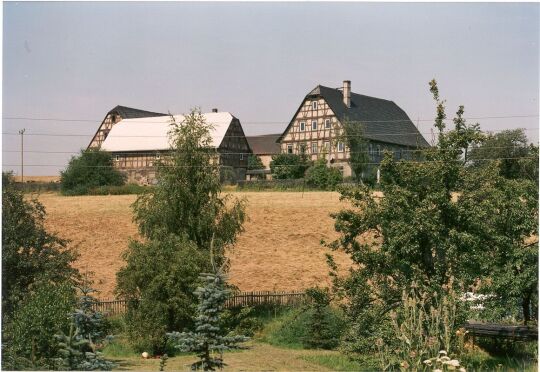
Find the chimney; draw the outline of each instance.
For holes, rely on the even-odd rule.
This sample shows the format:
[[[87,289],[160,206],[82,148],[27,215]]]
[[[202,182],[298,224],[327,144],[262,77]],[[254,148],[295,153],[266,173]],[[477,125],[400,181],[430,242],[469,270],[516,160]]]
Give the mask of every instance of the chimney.
[[[212,113],[217,113],[218,111],[218,109],[217,108],[213,108],[212,111]]]
[[[344,80],[343,83],[343,101],[347,108],[349,108],[351,107],[351,103],[350,99],[351,95],[351,81],[349,80]]]

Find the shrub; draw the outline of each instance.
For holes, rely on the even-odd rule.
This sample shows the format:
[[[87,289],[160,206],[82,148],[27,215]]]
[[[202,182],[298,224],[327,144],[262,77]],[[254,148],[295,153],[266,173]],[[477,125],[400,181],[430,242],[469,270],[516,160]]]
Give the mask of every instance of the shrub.
[[[332,167],[328,167],[325,159],[319,159],[316,163],[307,170],[306,175],[306,182],[308,186],[314,187],[325,190],[335,190],[337,185],[343,181],[343,177],[339,169]]]
[[[197,280],[200,272],[208,268],[208,256],[196,248],[195,244],[187,240],[171,234],[159,240],[152,240],[144,243],[135,241],[131,242],[128,249],[124,255],[127,265],[117,273],[117,292],[119,296],[130,300],[126,317],[126,323],[127,333],[134,348],[139,352],[146,351],[155,355],[167,352],[166,337],[166,332],[176,329],[182,330],[192,328],[197,299],[194,293],[197,286]]]
[[[13,315],[12,319],[3,332],[4,346],[2,362],[4,369],[55,369],[55,360],[59,347],[54,335],[61,332],[68,332],[70,323],[69,314],[73,311],[76,301],[75,292],[69,283],[57,285],[45,282],[35,286],[18,307]]]
[[[294,179],[303,178],[305,173],[309,166],[309,163],[306,155],[302,155],[290,154],[283,153],[283,154],[274,155],[270,164],[270,168],[274,179]]]
[[[154,186],[143,186],[132,183],[124,185],[118,186],[101,186],[96,188],[88,189],[86,194],[91,195],[120,195],[141,194],[145,192],[149,188]]]
[[[107,152],[99,150],[81,150],[80,155],[72,157],[66,169],[61,172],[61,190],[64,195],[82,195],[87,193],[90,189],[102,186],[119,186],[124,184],[125,180],[125,176],[113,167],[113,162],[111,154]]]
[[[243,335],[250,337],[253,337],[257,331],[261,330],[263,326],[263,322],[257,315],[256,310],[252,307],[243,307],[239,308],[229,309],[224,310],[222,317],[223,324],[223,328],[231,330],[233,333]]]

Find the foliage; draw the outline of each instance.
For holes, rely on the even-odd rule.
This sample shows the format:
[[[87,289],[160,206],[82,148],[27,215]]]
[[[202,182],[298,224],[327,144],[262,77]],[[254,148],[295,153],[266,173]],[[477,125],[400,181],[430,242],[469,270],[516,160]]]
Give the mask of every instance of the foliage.
[[[488,275],[486,265],[493,261],[487,258],[491,253],[508,246],[509,232],[501,230],[496,221],[504,219],[505,212],[493,207],[498,196],[490,185],[500,180],[496,169],[489,167],[478,173],[465,166],[467,149],[483,139],[478,124],[468,125],[463,117],[464,109],[460,106],[453,121],[455,126],[453,130],[446,130],[444,101],[440,100],[436,81],[431,81],[430,87],[437,105],[435,126],[438,131],[438,144],[422,153],[424,161],[396,161],[387,153],[381,164],[381,190],[385,196],[381,199],[365,186],[341,188],[342,198],[350,202],[352,207],[335,214],[335,228],[342,236],[328,245],[334,249],[340,249],[349,254],[356,265],[346,279],[335,275],[337,292],[347,297],[347,313],[352,324],[346,338],[346,345],[349,351],[373,351],[374,337],[386,339],[393,337],[393,330],[385,314],[401,304],[401,290],[410,288],[414,282],[425,292],[441,294],[442,288],[453,285],[467,288],[478,283],[477,279]],[[518,203],[521,196],[508,192],[509,203]],[[525,236],[527,228],[519,227],[521,236]],[[493,238],[487,241],[493,244],[486,244],[486,237],[491,234]]]
[[[245,203],[227,196],[220,196],[221,188],[218,167],[215,163],[217,154],[211,145],[211,134],[212,126],[206,122],[202,113],[198,110],[194,110],[180,123],[175,123],[173,116],[169,135],[172,143],[171,154],[166,164],[162,162],[158,163],[157,174],[157,185],[138,197],[134,205],[134,220],[138,223],[140,232],[145,238],[154,239],[162,235],[173,234],[180,236],[184,235],[196,244],[199,249],[208,250],[213,236],[216,253],[220,254],[225,246],[234,244],[237,235],[242,229],[242,224],[245,218]]]
[[[195,305],[197,298],[193,293],[197,287],[196,283],[200,272],[208,269],[208,257],[194,243],[184,238],[171,234],[158,240],[152,240],[145,242],[132,241],[124,255],[127,265],[117,273],[117,292],[119,296],[130,300],[126,317],[127,333],[132,344],[138,352],[147,351],[154,355],[161,354],[167,350],[166,339],[166,332],[175,329],[189,328],[193,324],[192,319],[195,314]]]
[[[303,178],[306,171],[309,167],[310,163],[305,153],[299,155],[295,154],[280,153],[282,154],[273,155],[270,163],[270,167],[273,179],[294,179]]]
[[[12,175],[3,172],[2,179],[2,309],[3,326],[10,319],[18,304],[21,300],[31,289],[32,285],[42,281],[57,284],[76,279],[78,272],[70,266],[76,258],[75,253],[66,247],[67,242],[54,235],[47,232],[44,227],[45,209],[36,199],[26,200],[21,192],[14,189]]]
[[[334,190],[338,184],[342,182],[343,178],[341,173],[338,168],[332,167],[328,167],[324,158],[321,158],[316,161],[314,165],[309,168],[306,173],[306,182],[308,186],[315,187],[319,189],[328,190]]]
[[[245,307],[230,309],[225,309],[222,314],[222,327],[232,330],[233,333],[253,337],[257,331],[259,331],[264,325],[257,315],[256,310],[252,307],[247,306]]]
[[[226,166],[222,166],[219,170],[221,184],[225,184],[232,185],[236,184],[237,180],[237,178],[236,173],[232,167]]]
[[[176,332],[169,333],[168,337],[175,343],[177,348],[186,352],[194,352],[198,355],[199,360],[191,365],[191,370],[196,370],[213,371],[217,368],[222,369],[225,365],[223,361],[223,351],[240,348],[239,343],[247,341],[248,337],[237,335],[225,335],[225,330],[220,327],[222,310],[229,293],[226,287],[225,278],[219,269],[215,274],[211,273],[201,275],[201,280],[205,286],[197,288],[196,293],[199,299],[199,303],[197,309],[197,316],[195,322],[195,332],[187,332],[182,333]],[[213,356],[216,351],[219,356]]]
[[[80,156],[73,156],[70,160],[66,169],[61,172],[61,191],[66,195],[82,195],[87,193],[90,189],[102,186],[119,186],[124,184],[125,180],[125,176],[120,172],[114,168],[111,154],[104,151],[90,149],[92,150],[81,150]]]
[[[388,313],[392,324],[394,337],[388,340],[378,339],[376,343],[380,360],[380,368],[384,370],[401,368],[415,370],[421,370],[424,365],[431,367],[440,362],[441,363],[452,360],[446,355],[457,355],[462,351],[464,332],[456,332],[462,336],[457,338],[455,331],[464,319],[459,300],[451,285],[441,293],[431,294],[420,289],[414,287],[408,291],[403,291],[401,305]],[[437,356],[443,349],[445,355],[442,361],[437,357],[430,359],[433,355]]]
[[[247,168],[248,170],[252,170],[265,169],[264,165],[263,165],[262,161],[259,156],[252,154],[250,154],[248,158],[248,164]]]
[[[368,141],[365,140],[363,136],[363,123],[346,120],[343,124],[343,141],[349,149],[350,156],[349,161],[353,173],[353,177],[355,177],[356,181],[362,181],[362,177],[370,171],[369,163],[370,161],[368,153]]]
[[[314,287],[306,290],[306,294],[310,300],[309,307],[307,313],[309,315],[307,319],[307,329],[308,333],[304,340],[304,345],[309,348],[332,349],[338,346],[341,334],[345,325],[335,321],[330,306],[331,299],[328,289]]]
[[[523,129],[515,129],[502,131],[494,134],[488,134],[480,145],[473,148],[470,154],[470,159],[475,167],[485,166],[491,163],[494,159],[498,160],[499,173],[504,177],[510,179],[528,179],[534,181],[538,181],[538,146],[531,144],[529,145],[526,135]]]
[[[87,194],[90,195],[120,195],[141,194],[147,190],[148,188],[152,188],[154,186],[144,186],[132,183],[127,184],[119,186],[101,186],[96,188],[88,189]]]
[[[9,322],[3,329],[3,352],[2,365],[3,369],[43,369],[54,368],[58,345],[54,337],[54,333],[65,332],[69,329],[69,314],[75,306],[75,293],[69,283],[57,284],[43,282],[34,286],[17,307]]]

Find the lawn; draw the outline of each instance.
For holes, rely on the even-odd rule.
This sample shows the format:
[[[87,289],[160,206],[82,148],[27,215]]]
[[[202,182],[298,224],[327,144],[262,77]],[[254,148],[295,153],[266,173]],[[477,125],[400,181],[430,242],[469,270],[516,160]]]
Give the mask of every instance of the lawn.
[[[299,290],[316,285],[329,285],[328,271],[325,254],[331,251],[320,244],[321,239],[331,240],[337,237],[330,214],[343,208],[347,205],[339,200],[339,194],[332,192],[232,192],[235,197],[246,198],[248,220],[245,224],[245,231],[240,235],[235,248],[228,254],[231,260],[230,282],[244,291],[267,290]],[[135,195],[95,196],[67,197],[52,193],[46,193],[39,196],[47,211],[46,228],[71,241],[70,245],[80,253],[76,266],[84,272],[93,272],[94,286],[100,291],[99,298],[113,298],[116,271],[123,265],[122,253],[126,248],[130,238],[137,238],[137,229],[132,220],[130,205],[135,199]],[[344,269],[350,265],[349,257],[337,251],[335,255],[336,262]]]

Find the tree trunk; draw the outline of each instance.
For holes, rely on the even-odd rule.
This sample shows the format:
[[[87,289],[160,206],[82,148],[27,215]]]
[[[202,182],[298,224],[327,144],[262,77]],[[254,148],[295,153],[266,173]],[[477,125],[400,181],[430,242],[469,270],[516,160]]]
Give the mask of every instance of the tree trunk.
[[[522,305],[524,320],[524,324],[527,325],[527,323],[531,320],[530,311],[530,305],[531,299],[530,294],[526,294],[522,299]]]

